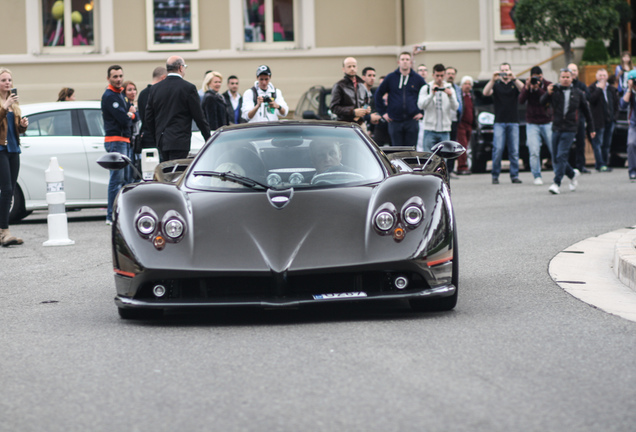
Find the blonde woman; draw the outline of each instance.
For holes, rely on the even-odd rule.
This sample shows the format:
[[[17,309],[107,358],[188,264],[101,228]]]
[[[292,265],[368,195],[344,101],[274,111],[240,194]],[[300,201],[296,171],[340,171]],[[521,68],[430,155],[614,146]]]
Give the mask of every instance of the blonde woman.
[[[221,74],[215,71],[211,71],[205,76],[202,87],[205,91],[201,104],[204,115],[208,122],[211,130],[215,130],[225,125],[229,125],[230,121],[225,100],[219,92],[221,87],[223,78]]]
[[[14,191],[16,187],[20,164],[20,141],[19,134],[26,131],[28,124],[28,118],[22,118],[18,102],[17,90],[14,89],[11,71],[5,68],[0,68],[0,244],[4,247],[23,244],[23,240],[12,235],[9,231],[8,226],[10,210]]]

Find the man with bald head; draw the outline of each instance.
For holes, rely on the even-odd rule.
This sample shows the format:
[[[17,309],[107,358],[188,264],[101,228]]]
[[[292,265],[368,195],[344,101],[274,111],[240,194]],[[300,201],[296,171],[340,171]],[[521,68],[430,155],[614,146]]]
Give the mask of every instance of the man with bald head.
[[[206,141],[210,138],[210,128],[203,114],[196,86],[184,79],[187,66],[182,58],[178,56],[170,56],[166,62],[167,77],[151,87],[145,114],[148,131],[160,152],[161,161],[187,158],[190,150],[192,122],[194,120]]]
[[[575,146],[575,167],[582,173],[590,173],[591,171],[586,168],[585,163],[586,162],[585,157],[586,133],[585,134],[586,126],[586,121],[583,115],[579,119],[576,135]],[[571,71],[572,79],[572,87],[576,88],[585,93],[587,100],[589,100],[590,96],[589,89],[583,82],[579,80],[579,73],[577,65],[575,63],[571,63],[566,67]]]
[[[357,76],[357,63],[356,59],[352,57],[344,58],[343,65],[344,78],[337,82],[332,89],[332,98],[330,108],[339,121],[354,122],[359,124],[364,127],[364,116],[371,113],[369,105],[371,95],[365,87],[363,79]]]

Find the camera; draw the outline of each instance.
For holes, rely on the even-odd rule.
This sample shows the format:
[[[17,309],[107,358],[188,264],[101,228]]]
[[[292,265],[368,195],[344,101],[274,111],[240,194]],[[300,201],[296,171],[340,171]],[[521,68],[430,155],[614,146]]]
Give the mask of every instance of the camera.
[[[443,87],[437,87],[433,90],[436,91],[443,91],[446,89]]]
[[[419,45],[415,47],[416,51],[417,52],[421,52],[426,50],[426,46],[424,45]]]
[[[17,95],[17,88],[11,88],[10,92],[11,92],[12,95]]]
[[[263,102],[266,103],[270,103],[272,102],[272,98],[268,95],[263,95],[262,98],[263,98]]]
[[[530,82],[533,86],[534,85],[540,84],[541,81],[539,77],[536,77],[532,76]]]

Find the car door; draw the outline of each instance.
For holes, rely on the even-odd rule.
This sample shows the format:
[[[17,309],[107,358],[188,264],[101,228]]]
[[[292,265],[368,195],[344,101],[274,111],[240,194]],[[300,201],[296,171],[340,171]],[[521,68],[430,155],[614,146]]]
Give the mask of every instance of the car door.
[[[109,179],[109,171],[99,166],[96,161],[100,157],[106,153],[104,145],[104,139],[105,133],[101,109],[95,108],[87,108],[79,110],[79,123],[82,135],[86,154],[90,185],[89,189],[91,201],[107,201],[107,191]]]
[[[25,200],[38,201],[45,201],[47,188],[45,178],[45,171],[49,166],[51,157],[57,157],[59,165],[64,169],[64,186],[66,194],[67,202],[75,200],[84,201],[89,199],[89,175],[83,139],[80,135],[78,124],[78,115],[77,110],[67,109],[61,109],[28,114],[29,127],[21,139],[22,152],[19,178],[23,189]]]

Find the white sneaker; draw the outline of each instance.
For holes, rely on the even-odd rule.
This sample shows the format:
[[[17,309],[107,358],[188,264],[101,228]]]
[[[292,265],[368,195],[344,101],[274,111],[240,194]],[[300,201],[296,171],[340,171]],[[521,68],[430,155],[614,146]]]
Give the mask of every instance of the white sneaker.
[[[534,180],[534,185],[543,185],[543,182],[541,177],[536,177]]]
[[[549,191],[551,194],[555,194],[555,195],[560,193],[560,189],[558,185],[554,183],[549,187]]]
[[[107,219],[106,220],[105,224],[111,226],[113,223],[111,220]]]
[[[581,174],[579,170],[577,169],[573,169],[574,173],[574,176],[570,179],[570,183],[569,187],[570,191],[574,191],[577,189],[578,183],[578,178]]]

